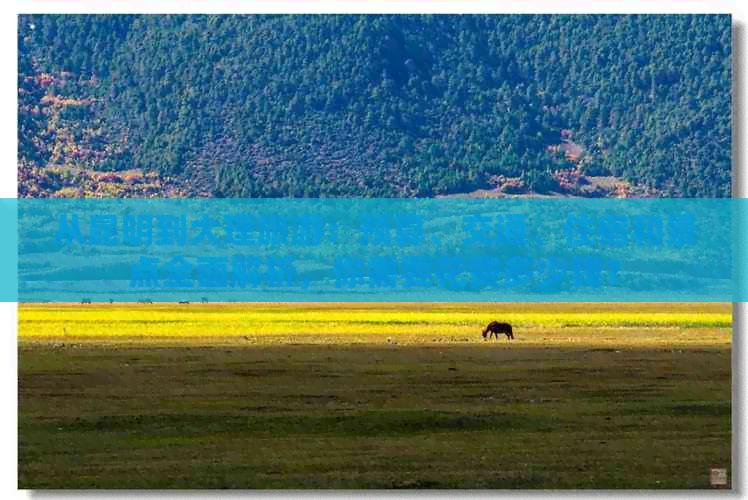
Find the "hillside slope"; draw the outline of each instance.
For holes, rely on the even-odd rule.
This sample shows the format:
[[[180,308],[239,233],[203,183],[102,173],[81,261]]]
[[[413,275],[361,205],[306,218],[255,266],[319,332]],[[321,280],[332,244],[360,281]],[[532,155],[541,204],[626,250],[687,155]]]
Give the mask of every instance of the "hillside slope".
[[[549,15],[377,16],[194,16],[19,15],[19,124],[19,160],[30,169],[56,164],[100,171],[139,169],[183,184],[188,195],[268,197],[366,196],[429,197],[491,188],[496,176],[517,179],[527,191],[545,193],[559,190],[557,171],[579,170],[588,175],[612,175],[661,196],[730,197],[731,137],[731,28],[729,16],[553,16]],[[61,109],[60,99],[78,103]]]

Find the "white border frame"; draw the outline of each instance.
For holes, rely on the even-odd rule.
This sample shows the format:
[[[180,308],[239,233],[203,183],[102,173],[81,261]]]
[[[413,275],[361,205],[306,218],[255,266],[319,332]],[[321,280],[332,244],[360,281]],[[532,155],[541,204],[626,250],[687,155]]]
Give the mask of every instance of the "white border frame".
[[[590,13],[611,14],[656,13],[725,13],[733,15],[733,184],[736,197],[748,198],[748,174],[744,173],[745,157],[744,140],[745,66],[742,52],[745,48],[746,4],[735,1],[698,1],[660,2],[627,0],[594,2],[577,0],[555,1],[526,0],[522,2],[494,2],[470,0],[452,1],[412,1],[405,5],[396,1],[370,1],[365,4],[345,4],[327,0],[315,2],[286,0],[244,1],[215,0],[207,3],[191,0],[153,2],[139,1],[123,1],[116,3],[100,1],[38,1],[4,3],[0,29],[4,51],[0,52],[0,67],[4,68],[0,106],[0,124],[4,146],[0,153],[5,160],[0,165],[0,198],[15,198],[17,189],[16,148],[17,126],[16,119],[17,13],[24,13],[251,13]],[[74,492],[30,492],[17,490],[17,386],[16,303],[0,303],[0,328],[3,335],[0,365],[4,383],[0,385],[0,395],[5,410],[0,416],[4,432],[0,435],[1,465],[0,469],[3,498],[29,498],[33,496],[52,498],[118,497],[133,496],[144,498],[175,497],[212,498],[215,492]],[[742,337],[737,332],[744,332],[748,318],[748,304],[740,303],[734,309],[733,366],[733,470],[731,476],[733,491],[742,496],[746,489],[746,473],[740,470],[738,462],[746,458],[744,376],[746,372],[746,361]],[[495,492],[395,492],[389,493],[345,492],[227,492],[230,497],[242,496],[300,498],[311,496],[359,497],[363,495],[420,497],[457,496],[492,497]],[[698,497],[710,495],[735,495],[723,490],[696,492],[574,492],[512,492],[500,493],[508,498],[534,497],[551,498],[589,498],[597,496],[634,497]]]

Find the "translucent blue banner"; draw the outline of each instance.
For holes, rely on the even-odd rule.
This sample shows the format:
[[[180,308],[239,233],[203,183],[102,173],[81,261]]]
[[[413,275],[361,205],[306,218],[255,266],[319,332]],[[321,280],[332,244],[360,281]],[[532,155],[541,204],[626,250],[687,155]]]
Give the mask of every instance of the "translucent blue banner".
[[[742,242],[746,234],[745,200],[719,199],[167,199],[5,199],[0,205],[5,240],[2,244],[2,277],[0,301],[34,302],[447,302],[692,301],[725,302],[747,300]]]

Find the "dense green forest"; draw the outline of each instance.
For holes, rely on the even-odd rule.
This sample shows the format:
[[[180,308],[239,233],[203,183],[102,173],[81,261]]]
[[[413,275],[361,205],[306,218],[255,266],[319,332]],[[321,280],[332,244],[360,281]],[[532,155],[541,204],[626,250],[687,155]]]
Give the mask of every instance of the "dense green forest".
[[[731,191],[731,18],[725,15],[281,15],[275,16],[158,15],[20,15],[18,28],[19,162],[27,169],[55,163],[100,171],[142,170],[184,183],[190,193],[224,197],[425,197],[488,188],[497,177],[519,179],[528,190],[541,193],[557,189],[556,171],[573,168],[591,175],[613,175],[667,197],[728,197]],[[580,153],[570,156],[557,146],[572,143]]]

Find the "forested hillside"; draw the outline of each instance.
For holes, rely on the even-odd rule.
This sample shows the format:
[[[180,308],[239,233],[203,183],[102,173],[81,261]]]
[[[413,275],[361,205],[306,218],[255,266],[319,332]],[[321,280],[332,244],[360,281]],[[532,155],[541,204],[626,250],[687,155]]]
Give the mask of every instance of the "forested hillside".
[[[730,16],[571,16],[529,15],[257,16],[23,15],[19,17],[19,168],[25,193],[47,165],[99,171],[152,172],[182,195],[241,197],[331,196],[424,197],[485,189],[512,178],[519,191],[556,192],[565,172],[615,176],[663,196],[726,197],[731,192],[731,25]]]

